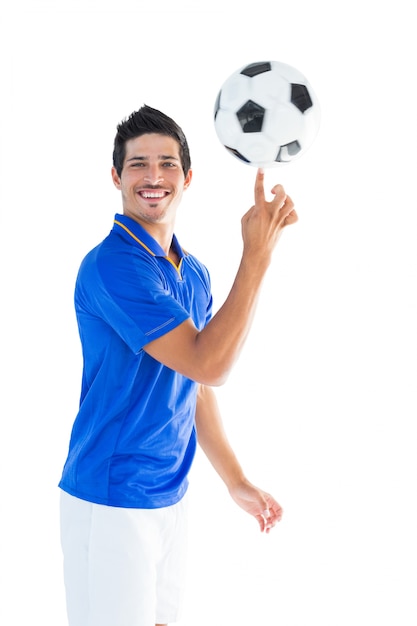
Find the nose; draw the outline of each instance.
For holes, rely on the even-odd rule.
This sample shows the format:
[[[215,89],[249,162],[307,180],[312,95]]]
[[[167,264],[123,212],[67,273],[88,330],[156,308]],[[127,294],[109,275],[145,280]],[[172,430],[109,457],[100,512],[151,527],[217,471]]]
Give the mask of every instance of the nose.
[[[163,181],[163,177],[160,169],[158,165],[156,163],[155,165],[151,165],[147,168],[146,173],[144,177],[144,181],[150,184],[155,185],[160,183]]]

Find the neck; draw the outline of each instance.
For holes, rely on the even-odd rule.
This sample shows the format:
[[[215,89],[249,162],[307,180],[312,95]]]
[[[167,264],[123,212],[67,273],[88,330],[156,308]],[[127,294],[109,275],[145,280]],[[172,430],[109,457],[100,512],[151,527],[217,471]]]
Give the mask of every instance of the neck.
[[[172,242],[173,234],[173,227],[168,227],[165,225],[144,223],[146,224],[141,224],[146,231],[158,242],[161,247],[165,252],[168,257],[170,252]]]
[[[131,218],[142,226],[142,227],[158,243],[165,252],[167,256],[169,256],[171,247],[174,230],[174,224],[172,223],[153,222],[150,220],[143,219],[128,212],[124,211],[124,214]]]

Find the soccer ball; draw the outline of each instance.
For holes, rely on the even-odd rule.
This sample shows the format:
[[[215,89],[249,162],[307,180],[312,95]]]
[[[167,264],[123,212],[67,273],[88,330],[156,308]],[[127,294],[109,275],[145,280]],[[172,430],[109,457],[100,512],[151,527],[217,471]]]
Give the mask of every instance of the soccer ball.
[[[224,82],[217,96],[214,111],[214,125],[219,140],[229,152],[244,163],[257,167],[273,167],[288,163],[300,157],[312,143],[318,131],[320,120],[320,108],[315,94],[305,76],[292,66],[276,61],[251,63],[236,71]]]

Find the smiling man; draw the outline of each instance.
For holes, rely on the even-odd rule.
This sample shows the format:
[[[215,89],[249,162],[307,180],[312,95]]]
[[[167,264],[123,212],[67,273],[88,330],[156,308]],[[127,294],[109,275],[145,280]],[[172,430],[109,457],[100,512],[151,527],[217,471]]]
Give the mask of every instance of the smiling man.
[[[257,172],[255,183],[255,203],[242,219],[243,250],[241,263],[226,301],[213,317],[209,272],[197,258],[184,251],[174,233],[177,209],[193,177],[187,141],[181,129],[171,118],[145,105],[118,126],[114,144],[112,180],[121,193],[123,212],[116,215],[111,233],[84,258],[78,274],[75,291],[75,305],[83,354],[83,367],[80,406],[72,430],[68,454],[61,480],[61,531],[69,626],[145,626],[164,625],[179,620],[184,585],[188,475],[198,443],[221,477],[235,502],[257,520],[261,531],[269,532],[281,518],[282,510],[276,499],[248,481],[225,435],[213,388],[224,383],[242,348],[249,331],[261,285],[283,227],[298,220],[291,200],[280,185],[273,186],[271,202],[265,199],[262,170]]]
[[[190,185],[193,170],[189,169],[185,177],[179,155],[178,141],[171,137],[154,134],[146,134],[126,141],[126,155],[123,170],[119,173],[114,166],[112,170],[113,182],[122,193],[123,213],[139,223],[145,223],[149,226],[159,224],[159,228],[153,232],[159,232],[161,224],[169,224],[168,231],[173,227],[177,208],[181,201],[183,191]]]

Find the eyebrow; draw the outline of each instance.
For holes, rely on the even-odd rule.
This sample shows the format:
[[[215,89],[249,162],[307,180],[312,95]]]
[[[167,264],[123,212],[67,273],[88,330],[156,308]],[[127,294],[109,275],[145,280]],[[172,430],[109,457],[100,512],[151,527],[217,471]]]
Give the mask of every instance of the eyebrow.
[[[180,162],[180,159],[174,156],[168,155],[158,155],[158,159],[163,161],[172,160]],[[126,162],[135,161],[144,161],[149,159],[149,157],[147,156],[134,156],[127,159],[126,158]]]

